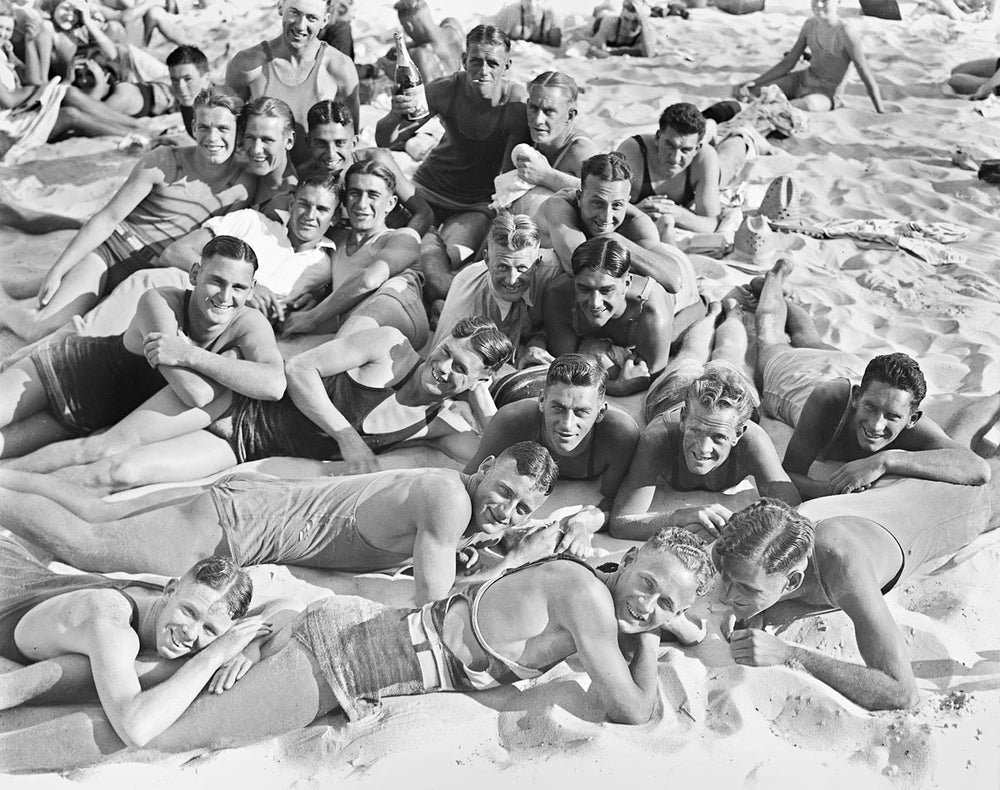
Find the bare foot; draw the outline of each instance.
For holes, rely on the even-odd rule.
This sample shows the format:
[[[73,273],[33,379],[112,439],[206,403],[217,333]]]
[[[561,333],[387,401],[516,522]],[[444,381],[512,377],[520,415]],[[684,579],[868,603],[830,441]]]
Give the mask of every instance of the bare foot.
[[[727,317],[732,316],[739,316],[743,309],[743,305],[734,297],[727,297],[722,300],[721,305]]]
[[[959,168],[975,172],[978,172],[979,166],[971,156],[969,152],[960,146],[956,148],[951,158],[951,163]]]
[[[767,275],[768,277],[772,275],[783,279],[790,274],[793,268],[793,264],[788,258],[780,258],[772,269]]]
[[[722,311],[722,304],[718,301],[713,301],[709,303],[706,314],[706,318],[718,318]]]

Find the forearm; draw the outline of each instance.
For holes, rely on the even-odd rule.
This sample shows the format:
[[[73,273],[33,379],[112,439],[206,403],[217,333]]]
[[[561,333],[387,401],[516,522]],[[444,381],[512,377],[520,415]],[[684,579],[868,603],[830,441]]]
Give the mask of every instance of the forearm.
[[[108,59],[115,62],[119,56],[115,45],[111,40],[97,25],[93,19],[87,19],[84,24],[91,39]]]
[[[633,698],[630,713],[626,716],[609,715],[610,719],[630,724],[642,724],[648,722],[655,711],[657,696],[657,647],[659,640],[640,638],[635,652],[629,666],[634,686],[631,690]]]
[[[607,383],[607,394],[618,397],[622,397],[646,390],[651,382],[651,376],[638,376],[622,379],[609,380]]]
[[[702,215],[685,208],[679,207],[674,213],[675,224],[678,228],[698,233],[714,233],[718,225],[718,215]]]
[[[763,497],[771,497],[779,499],[793,506],[800,504],[802,498],[795,484],[789,480],[777,480],[758,482],[758,488],[759,494]]]
[[[987,462],[970,451],[956,448],[918,451],[894,450],[883,451],[885,473],[896,476],[918,478],[962,485],[982,485],[990,481],[990,468]]]
[[[278,359],[272,362],[246,360],[233,356],[217,354],[194,346],[188,365],[190,369],[232,391],[258,400],[279,400],[284,393],[286,384],[282,361]]]
[[[426,200],[415,193],[412,197],[403,204],[411,216],[407,226],[417,232],[421,237],[429,230],[433,223],[433,212]]]
[[[609,533],[616,538],[630,540],[646,540],[661,528],[675,526],[672,516],[672,512],[660,511],[655,512],[627,514],[621,513],[612,515],[610,520]]]
[[[83,258],[111,236],[117,223],[103,212],[99,212],[86,223],[74,237],[57,260],[50,271],[51,275],[63,276]]]
[[[539,180],[538,185],[549,189],[554,192],[567,188],[578,189],[581,187],[580,180],[577,176],[551,168],[545,176]]]
[[[670,293],[676,293],[682,290],[684,286],[683,280],[679,268],[671,265],[670,261],[664,256],[640,246],[633,241],[619,234],[615,234],[616,240],[628,249],[631,257],[632,268],[638,273],[650,277],[655,280]]]
[[[338,440],[338,434],[350,432],[357,434],[343,415],[331,402],[318,372],[314,370],[293,373],[287,369],[288,394],[297,408],[309,419],[331,437]]]
[[[839,692],[852,701],[868,710],[895,710],[909,708],[916,702],[916,691],[907,688],[898,681],[878,669],[838,660],[798,646],[791,646],[790,658],[784,663],[791,668],[801,669]]]
[[[396,147],[413,137],[418,130],[427,119],[422,119],[418,121],[407,121],[394,113],[390,113],[377,121],[375,135],[376,144],[381,147]]]
[[[795,487],[798,491],[803,501],[830,495],[830,487],[828,481],[818,481],[804,474],[789,472],[789,475]]]
[[[367,277],[363,274],[359,274],[346,281],[331,294],[309,311],[314,327],[320,327],[351,310],[376,290],[388,277],[380,279]]]
[[[878,84],[868,68],[863,69],[859,69],[859,74],[873,105],[878,113],[884,113],[884,107]]]
[[[779,63],[753,80],[752,83],[756,84],[770,82],[789,73],[798,61],[798,56],[793,61],[789,56],[782,59]]]

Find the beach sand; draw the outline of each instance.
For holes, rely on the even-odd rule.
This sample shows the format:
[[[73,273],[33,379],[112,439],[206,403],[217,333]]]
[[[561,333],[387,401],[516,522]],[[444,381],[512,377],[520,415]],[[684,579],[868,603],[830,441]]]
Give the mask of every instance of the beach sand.
[[[921,705],[905,713],[869,714],[802,672],[735,666],[717,628],[724,609],[713,592],[694,611],[709,618],[709,636],[698,648],[683,650],[664,644],[659,668],[665,712],[659,720],[638,728],[604,724],[586,693],[587,678],[572,659],[537,681],[473,696],[447,695],[386,700],[380,720],[347,725],[341,715],[327,716],[308,728],[257,746],[205,754],[161,755],[135,750],[112,753],[99,765],[76,769],[57,737],[46,742],[49,773],[3,777],[4,787],[287,787],[351,786],[425,788],[535,786],[594,788],[636,783],[707,788],[877,787],[997,788],[1000,784],[1000,550],[993,545],[945,571],[906,582],[887,597],[903,631],[921,692]],[[1000,238],[1000,193],[949,162],[959,143],[979,159],[1000,154],[997,123],[940,89],[951,67],[966,58],[996,56],[996,27],[955,22],[905,3],[903,23],[878,20],[841,10],[865,31],[866,50],[891,113],[876,115],[857,76],[851,78],[843,110],[811,116],[809,130],[747,167],[748,203],[754,208],[772,177],[789,173],[800,188],[805,221],[870,218],[952,222],[968,228],[968,239],[951,247],[967,256],[966,263],[935,266],[901,251],[854,242],[779,235],[777,244],[797,265],[788,283],[829,342],[864,356],[897,349],[917,356],[928,378],[931,415],[946,421],[957,399],[934,397],[951,391],[970,396],[1000,391],[1000,282],[995,254]],[[807,12],[806,3],[772,0],[765,12],[735,18],[713,9],[693,9],[689,18],[656,21],[668,37],[670,54],[652,59],[585,60],[524,43],[515,44],[512,76],[523,81],[550,67],[570,72],[582,86],[579,121],[607,150],[638,131],[652,131],[662,107],[682,99],[704,107],[729,95],[731,85],[759,75],[790,48]],[[42,147],[20,164],[0,166],[0,277],[8,288],[28,294],[70,236],[72,227],[102,205],[134,161],[108,140],[77,140]],[[412,582],[375,575],[355,578],[266,565],[252,571],[261,596],[279,590],[358,592],[392,604],[408,604]],[[277,17],[270,3],[247,0],[235,22],[195,27],[220,76],[225,55],[273,33]],[[845,615],[807,619],[786,631],[783,637],[848,660],[859,660],[852,629]],[[389,0],[369,0],[354,23],[359,62],[372,62],[386,47],[394,20]],[[27,708],[0,713],[0,731],[32,736],[31,725],[50,720],[66,721],[97,709]],[[723,262],[699,257],[702,289],[716,299],[750,276]],[[546,510],[599,499],[595,486],[571,484],[556,493]],[[476,21],[471,4],[430,1],[437,16],[455,15],[469,28]],[[440,460],[418,449],[396,454],[395,463],[412,465]],[[581,26],[590,7],[557,0]],[[766,421],[781,449],[789,429]],[[602,550],[618,552],[627,544],[601,538]],[[287,464],[288,473],[310,474],[309,463]],[[0,354],[18,346],[8,334],[0,338]],[[496,10],[500,3],[475,4],[475,14]],[[362,116],[369,127],[381,112],[370,108]],[[63,228],[45,236],[24,229]]]

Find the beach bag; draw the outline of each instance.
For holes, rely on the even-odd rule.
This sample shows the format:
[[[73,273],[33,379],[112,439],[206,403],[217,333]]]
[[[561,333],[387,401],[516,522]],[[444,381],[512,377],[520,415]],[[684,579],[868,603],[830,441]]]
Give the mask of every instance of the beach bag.
[[[765,4],[765,0],[716,0],[715,6],[720,10],[733,15],[743,15],[764,10]]]
[[[996,159],[990,159],[984,161],[980,166],[978,173],[978,179],[982,180],[988,183],[995,184],[1000,184],[1000,160]]]

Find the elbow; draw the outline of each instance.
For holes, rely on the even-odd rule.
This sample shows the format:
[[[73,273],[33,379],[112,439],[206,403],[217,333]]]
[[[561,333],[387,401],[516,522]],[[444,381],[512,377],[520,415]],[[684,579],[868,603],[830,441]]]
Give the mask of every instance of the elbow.
[[[992,476],[992,470],[989,464],[985,459],[977,458],[977,466],[973,474],[973,485],[985,485],[991,482]]]
[[[303,361],[298,357],[294,357],[284,362],[284,376],[288,388],[292,389],[303,384],[309,378],[310,374],[316,376],[316,368]]]
[[[175,392],[180,400],[186,405],[193,408],[203,408],[209,405],[215,398],[216,394],[214,388],[206,382],[203,382],[199,385],[193,385],[177,388]]]
[[[646,724],[651,720],[655,708],[654,701],[644,699],[638,700],[631,704],[622,703],[607,712],[607,718],[611,723],[630,725],[639,725]]]
[[[897,687],[878,704],[872,707],[872,710],[906,710],[914,708],[920,702],[920,696],[918,691],[913,685],[907,685],[897,684]]]
[[[143,717],[137,713],[132,713],[116,728],[116,732],[125,744],[130,747],[142,748],[148,744],[156,735],[148,724],[142,720]]]
[[[383,272],[379,271],[372,271],[371,268],[363,273],[360,280],[361,287],[366,293],[370,293],[376,290],[384,284],[387,278]],[[376,269],[381,267],[372,267]]]
[[[260,400],[276,401],[280,400],[285,394],[287,387],[287,380],[283,367],[269,375],[264,383],[265,385],[258,396]]]
[[[612,515],[609,520],[608,527],[609,535],[614,538],[621,539],[630,539],[630,532],[624,519],[617,515]]]

